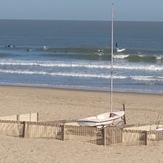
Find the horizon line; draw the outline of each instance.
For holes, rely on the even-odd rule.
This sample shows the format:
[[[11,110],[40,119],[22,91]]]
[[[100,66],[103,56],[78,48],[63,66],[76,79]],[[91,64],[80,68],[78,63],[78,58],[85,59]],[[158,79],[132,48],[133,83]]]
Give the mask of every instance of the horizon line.
[[[0,20],[19,20],[23,21],[21,20],[26,21],[100,21],[107,22],[111,22],[111,20],[93,20],[89,19],[91,20],[80,19],[76,20],[78,19],[26,19],[25,17],[25,19],[9,18],[3,19],[5,18],[0,18]],[[163,21],[155,20],[116,20],[113,22],[163,22]]]

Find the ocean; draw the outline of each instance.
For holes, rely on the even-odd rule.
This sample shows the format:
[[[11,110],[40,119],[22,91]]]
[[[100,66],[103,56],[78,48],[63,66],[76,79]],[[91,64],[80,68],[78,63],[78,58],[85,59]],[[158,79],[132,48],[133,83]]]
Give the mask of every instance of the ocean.
[[[111,56],[111,21],[65,21],[43,20],[0,20],[0,85],[32,86],[43,87],[61,88],[105,91],[110,91],[110,82],[111,64],[110,60]],[[113,73],[113,91],[124,92],[133,92],[146,93],[163,94],[163,22],[127,22],[114,21],[114,50]],[[121,52],[116,51],[117,46],[119,48],[125,48],[125,50]]]

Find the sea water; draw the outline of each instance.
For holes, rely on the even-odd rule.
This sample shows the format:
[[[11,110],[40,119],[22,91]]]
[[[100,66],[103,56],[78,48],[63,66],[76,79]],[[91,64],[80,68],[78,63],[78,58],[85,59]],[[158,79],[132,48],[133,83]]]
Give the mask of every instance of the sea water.
[[[0,20],[0,85],[36,86],[47,87],[60,88],[79,89],[90,90],[109,91],[110,89],[111,59],[111,22],[107,21],[63,21],[41,20]],[[113,72],[113,91],[151,93],[163,94],[163,22],[114,22],[114,49]],[[125,48],[125,50],[118,53],[115,48]]]

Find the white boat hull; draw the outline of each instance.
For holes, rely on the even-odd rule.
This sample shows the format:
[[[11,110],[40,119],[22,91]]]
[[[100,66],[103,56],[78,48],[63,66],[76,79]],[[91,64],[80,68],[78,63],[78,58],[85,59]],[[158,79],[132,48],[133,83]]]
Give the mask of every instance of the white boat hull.
[[[121,111],[117,112],[113,112],[111,113],[109,112],[97,115],[88,117],[81,119],[77,120],[77,123],[81,126],[89,126],[96,127],[94,126],[100,127],[113,126],[120,122],[121,121],[123,116],[124,116],[124,111]]]

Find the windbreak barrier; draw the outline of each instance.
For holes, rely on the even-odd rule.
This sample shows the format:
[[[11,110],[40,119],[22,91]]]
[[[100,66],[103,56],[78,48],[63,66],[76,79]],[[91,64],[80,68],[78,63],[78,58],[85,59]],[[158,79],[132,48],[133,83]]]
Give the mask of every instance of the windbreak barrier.
[[[0,134],[4,134],[10,136],[28,138],[37,138],[56,139],[64,141],[68,141],[69,140],[73,141],[77,141],[94,144],[99,145],[107,145],[105,146],[114,145],[157,145],[162,142],[163,142],[163,131],[153,130],[149,131],[141,130],[135,130],[120,128],[116,128],[112,127],[104,128],[88,127],[76,126],[66,125],[62,122],[30,122],[12,121],[0,120]]]
[[[16,121],[12,121],[0,120],[0,133],[8,136],[21,137],[23,137],[24,129],[24,123]]]
[[[90,127],[74,126],[68,126],[66,125],[64,129],[65,137],[64,135],[64,140],[71,140],[85,142],[99,145],[103,145],[104,143],[103,139],[103,135],[102,130],[98,129],[99,128]]]
[[[0,117],[0,120],[4,120],[15,121],[28,121],[37,122],[38,120],[38,113],[30,113],[26,114],[22,114],[16,115],[6,116]]]
[[[61,125],[58,123],[53,123],[37,122],[27,122],[24,124],[25,132],[24,137],[31,138],[48,138],[61,139]]]
[[[123,129],[122,134],[123,132],[122,143],[125,145],[146,145],[146,136],[147,132],[146,131],[136,130],[129,130]]]
[[[119,144],[123,144],[122,143],[123,132],[122,129],[112,128],[106,128],[105,135],[104,139],[106,139],[105,145]]]

